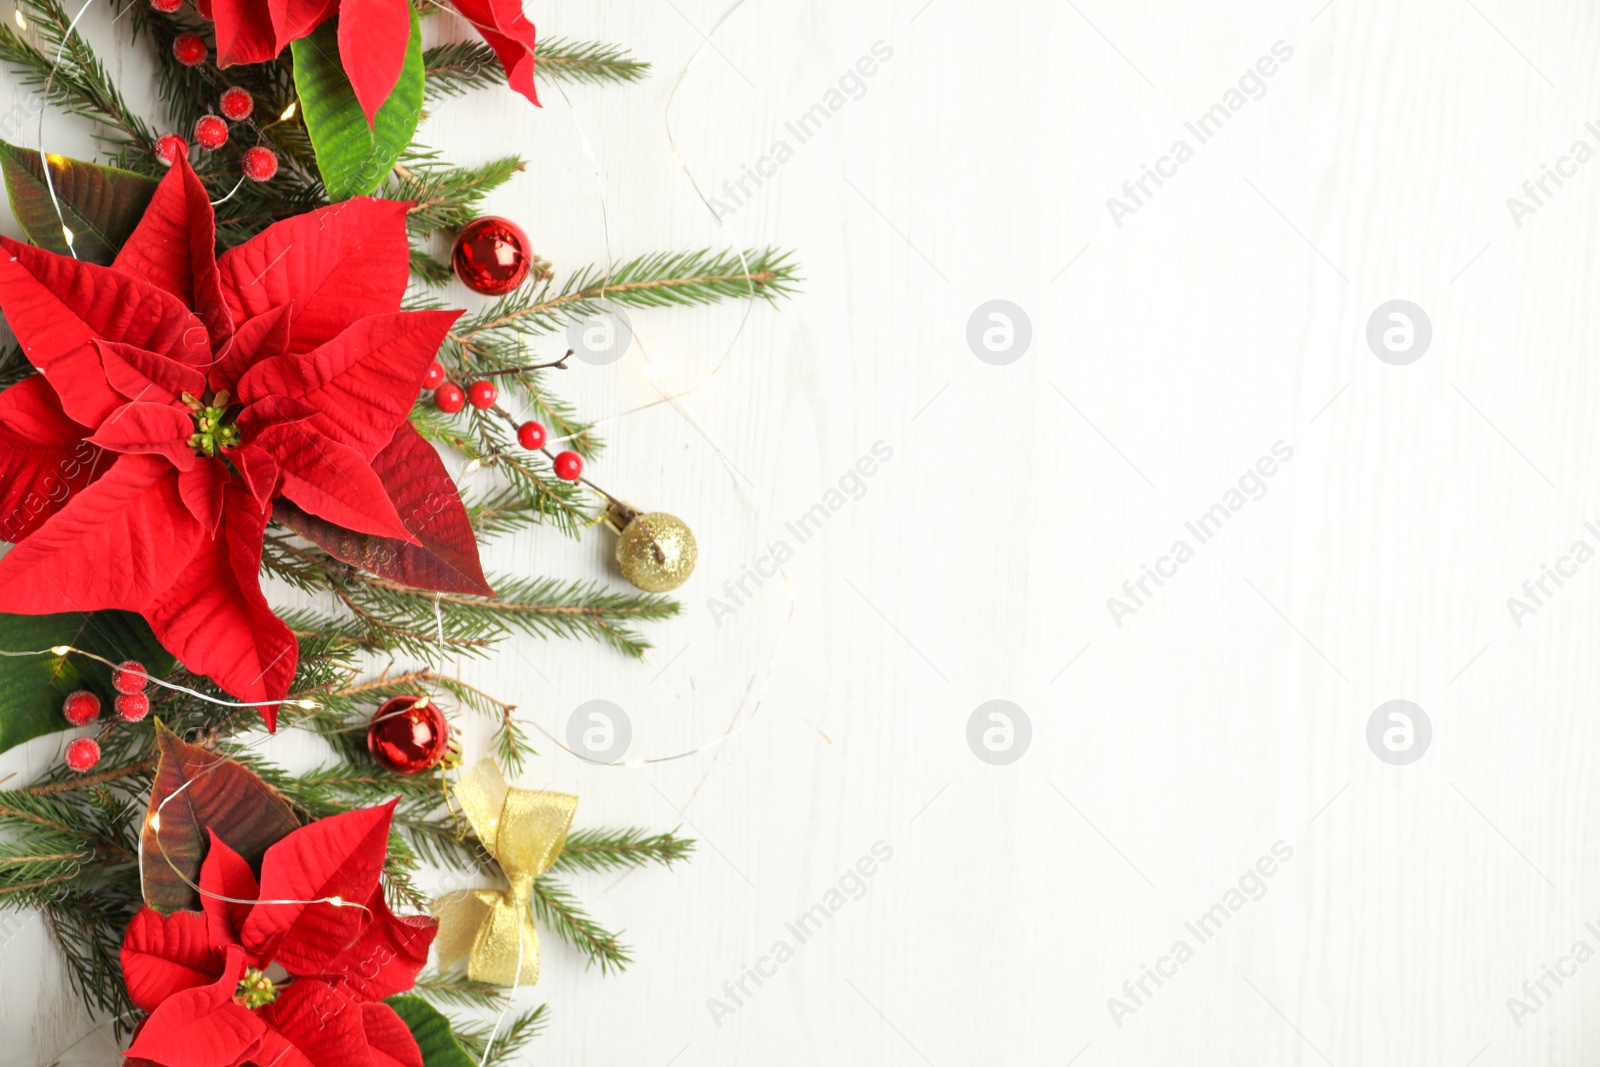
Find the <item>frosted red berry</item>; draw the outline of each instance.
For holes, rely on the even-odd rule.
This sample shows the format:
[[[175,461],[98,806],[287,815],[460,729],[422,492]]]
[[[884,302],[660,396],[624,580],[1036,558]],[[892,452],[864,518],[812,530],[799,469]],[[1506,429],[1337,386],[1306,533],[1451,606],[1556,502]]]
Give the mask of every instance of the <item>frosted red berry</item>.
[[[446,371],[439,362],[433,361],[428,368],[423,383],[423,388],[431,390],[439,388],[446,380]]]
[[[207,21],[214,21],[214,16],[212,8],[212,0],[195,0],[195,5],[196,11],[201,17]]]
[[[558,454],[554,461],[554,471],[560,479],[568,481],[576,481],[581,475],[583,468],[583,461],[579,455],[571,451],[565,451]]]
[[[112,683],[117,692],[123,694],[142,693],[147,685],[147,673],[145,667],[137,661],[129,660],[117,665],[113,672]]]
[[[517,432],[517,438],[522,447],[529,450],[537,450],[543,447],[547,438],[545,427],[537,422],[530,421],[519,425]]]
[[[494,405],[498,397],[498,390],[492,381],[481,380],[471,384],[467,391],[468,400],[477,410],[486,410]]]
[[[137,722],[143,720],[148,714],[150,709],[149,698],[143,693],[120,694],[114,701],[114,708],[119,718],[127,722]]]
[[[439,410],[448,414],[452,414],[461,411],[465,404],[465,394],[459,386],[452,382],[447,382],[434,391],[434,401]]]
[[[171,14],[176,12],[182,5],[182,0],[150,0],[152,8],[159,12],[166,14]]]
[[[68,743],[65,750],[65,762],[72,771],[82,773],[92,769],[99,761],[101,753],[99,744],[93,738],[77,738]]]
[[[278,172],[278,157],[269,149],[257,146],[248,149],[242,154],[241,164],[246,177],[257,182],[267,182]]]
[[[97,719],[101,711],[101,701],[97,695],[87,690],[78,690],[69,694],[65,699],[63,705],[63,713],[68,722],[75,726],[82,726]]]
[[[254,107],[253,98],[248,90],[238,86],[226,89],[220,97],[219,106],[224,117],[233,122],[243,121],[251,116]]]
[[[173,42],[173,55],[180,64],[191,67],[198,66],[207,59],[208,49],[203,39],[196,33],[185,33],[179,35]]]
[[[158,159],[168,166],[174,165],[179,159],[188,156],[188,145],[182,138],[175,134],[169,132],[158,139],[155,146],[155,153]]]
[[[197,120],[194,130],[194,139],[203,149],[212,150],[219,148],[227,142],[229,134],[227,123],[217,115],[206,115]]]

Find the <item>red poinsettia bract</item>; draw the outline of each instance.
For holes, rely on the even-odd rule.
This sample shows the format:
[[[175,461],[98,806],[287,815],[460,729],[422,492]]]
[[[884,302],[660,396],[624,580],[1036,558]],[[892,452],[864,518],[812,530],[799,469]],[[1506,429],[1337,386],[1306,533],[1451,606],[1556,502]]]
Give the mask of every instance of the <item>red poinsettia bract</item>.
[[[410,35],[410,6],[408,0],[213,0],[219,66],[271,61],[293,41],[303,38],[329,17],[339,15],[338,46],[342,65],[370,125],[399,80]],[[538,105],[534,76],[536,28],[523,14],[521,0],[450,0],[456,10],[476,28],[505,68],[510,87]]]
[[[296,830],[266,850],[258,881],[249,864],[213,833],[200,876],[204,912],[180,911],[166,915],[147,907],[135,914],[120,949],[124,980],[134,1005],[149,1013],[126,1056],[166,1067],[234,1067],[247,1063],[269,1067],[423,1067],[420,1050],[405,1023],[382,999],[412,988],[426,960],[437,927],[433,918],[398,918],[387,908],[380,882],[394,803],[326,818]],[[274,963],[290,975],[275,982],[264,973]]]
[[[148,210],[109,269],[0,237],[0,305],[30,362],[41,372],[0,393],[0,536],[17,543],[0,561],[0,610],[24,615],[122,609],[143,614],[159,640],[188,667],[245,701],[280,701],[289,690],[297,664],[296,638],[266,603],[258,582],[265,528],[274,505],[405,550],[420,543],[394,506],[375,465],[397,480],[384,456],[399,451],[414,466],[420,439],[407,420],[428,367],[459,311],[399,311],[409,273],[404,203],[359,198],[286,220],[216,258],[213,211],[199,179],[181,158],[160,184]],[[424,447],[448,495],[450,521],[465,525],[464,511],[432,449]],[[275,705],[264,709],[269,729],[275,725]],[[474,544],[464,569],[477,567]],[[483,586],[480,569],[465,584]]]

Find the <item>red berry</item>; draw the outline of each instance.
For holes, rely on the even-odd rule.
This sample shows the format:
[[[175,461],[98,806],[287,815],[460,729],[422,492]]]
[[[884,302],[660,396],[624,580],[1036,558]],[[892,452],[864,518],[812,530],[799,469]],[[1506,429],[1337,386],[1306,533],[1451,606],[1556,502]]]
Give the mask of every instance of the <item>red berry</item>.
[[[234,122],[246,120],[253,112],[253,97],[245,88],[235,86],[224,91],[220,99],[220,109],[226,118]]]
[[[174,165],[178,160],[187,156],[188,152],[188,145],[182,138],[175,134],[169,133],[160,137],[156,143],[155,152],[158,159],[168,166]]]
[[[67,696],[63,704],[63,713],[68,722],[75,726],[83,726],[99,717],[101,709],[101,701],[97,695],[87,690],[77,690]]]
[[[166,14],[171,14],[177,11],[182,5],[182,0],[150,0],[152,8],[159,12]]]
[[[100,758],[100,747],[94,739],[83,737],[70,741],[65,750],[65,761],[70,769],[79,773],[86,772],[95,766]]]
[[[260,146],[247,149],[242,155],[241,164],[246,177],[257,182],[266,182],[276,174],[278,167],[278,157],[269,149]]]
[[[447,382],[434,391],[434,401],[440,411],[451,414],[461,411],[465,403],[465,394],[459,386],[452,382]]]
[[[114,701],[115,711],[122,720],[128,722],[139,722],[148,715],[150,709],[149,698],[143,693],[120,694]]]
[[[576,481],[581,475],[583,468],[583,461],[579,455],[571,451],[565,451],[558,454],[554,461],[555,472],[560,479],[568,481]]]
[[[518,441],[526,450],[537,450],[543,447],[547,437],[545,428],[540,423],[531,421],[519,426],[517,432]]]
[[[214,21],[214,17],[212,7],[212,0],[195,0],[195,4],[196,10],[200,17],[208,21]]]
[[[219,148],[227,142],[229,134],[227,123],[221,118],[215,115],[206,115],[197,120],[194,130],[194,139],[203,149],[212,150]]]
[[[485,410],[493,406],[499,394],[493,382],[486,380],[481,380],[471,384],[468,389],[467,394],[469,401],[473,407],[479,410]]]
[[[439,388],[446,380],[446,371],[439,362],[435,361],[429,365],[424,379],[423,388],[431,390]]]
[[[141,693],[145,690],[147,683],[147,673],[145,667],[137,661],[129,660],[121,663],[113,670],[112,683],[117,692],[123,694]]]
[[[173,44],[173,55],[180,64],[190,67],[198,66],[207,59],[208,49],[204,41],[198,34],[186,33],[178,35]]]

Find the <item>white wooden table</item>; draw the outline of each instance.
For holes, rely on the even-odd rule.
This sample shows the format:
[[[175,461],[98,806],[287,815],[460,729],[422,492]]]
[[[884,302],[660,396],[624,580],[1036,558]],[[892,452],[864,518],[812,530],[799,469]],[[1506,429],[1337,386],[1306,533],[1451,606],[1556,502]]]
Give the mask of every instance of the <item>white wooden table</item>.
[[[611,425],[596,479],[623,497],[688,518],[703,549],[683,620],[651,630],[658,647],[642,665],[589,645],[527,641],[465,672],[558,734],[579,703],[608,698],[628,711],[637,758],[688,749],[748,721],[720,750],[643,770],[590,768],[549,745],[526,782],[580,793],[579,823],[682,827],[703,843],[690,867],[579,881],[598,918],[627,930],[639,962],[605,979],[549,936],[541,997],[553,1019],[526,1062],[608,1064],[1242,1064],[1587,1065],[1600,1056],[1600,962],[1562,962],[1579,942],[1600,951],[1600,917],[1595,643],[1600,563],[1562,562],[1600,516],[1598,162],[1562,162],[1577,141],[1600,151],[1595,97],[1600,11],[1577,0],[1334,1],[746,3],[717,31],[673,103],[672,124],[689,171],[731,211],[718,228],[675,163],[662,116],[676,76],[723,12],[723,0],[555,1],[529,11],[545,33],[623,43],[657,65],[638,87],[547,89],[543,111],[489,91],[442,105],[423,137],[458,163],[519,150],[533,162],[490,206],[522,223],[560,270],[651,250],[737,243],[796,246],[808,279],[800,299],[754,313],[711,387]],[[642,346],[608,369],[578,367],[561,384],[594,417],[648,400],[644,350],[668,383],[692,385],[729,349],[739,309],[634,315]],[[0,1063],[42,1064],[89,1030],[36,918],[0,948]],[[602,534],[574,546],[542,532],[495,545],[490,567],[612,580]],[[1368,746],[1368,719],[1397,698],[1424,709],[1432,740],[1413,763],[1386,763]],[[1024,710],[1032,738],[1012,763],[985,762],[968,743],[969,719],[994,699]],[[1425,352],[1369,348],[1368,319],[1394,299],[1420,307],[1432,329]],[[749,580],[731,619],[709,605],[770,551],[785,541],[788,579]],[[57,756],[49,738],[0,758],[0,772],[35,770]],[[1570,571],[1516,619],[1507,604],[1548,567]],[[992,299],[1021,308],[1032,339],[1004,320],[968,320]],[[85,128],[55,117],[52,148],[87,152]],[[114,1049],[94,1036],[63,1062],[114,1063]],[[292,735],[271,743],[290,764],[316,755]],[[126,46],[117,62],[133,86],[147,66]],[[820,503],[808,540],[785,528]],[[1568,173],[1531,199],[1546,164]]]

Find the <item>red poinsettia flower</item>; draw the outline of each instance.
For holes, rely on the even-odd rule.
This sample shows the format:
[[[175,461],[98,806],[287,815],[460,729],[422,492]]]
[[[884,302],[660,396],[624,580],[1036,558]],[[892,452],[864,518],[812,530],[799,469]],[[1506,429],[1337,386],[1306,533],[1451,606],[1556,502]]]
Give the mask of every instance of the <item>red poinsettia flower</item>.
[[[134,915],[120,952],[125,982],[134,1005],[149,1013],[126,1055],[165,1067],[235,1067],[245,1063],[273,1067],[422,1067],[421,1053],[407,1026],[382,999],[412,988],[427,959],[437,924],[429,917],[397,918],[386,906],[380,880],[394,804],[336,815],[300,828],[266,850],[258,880],[247,862],[214,834],[200,875],[204,912],[180,911],[165,916],[147,906]],[[274,981],[265,973],[274,964],[289,975]]]
[[[160,184],[147,212],[109,269],[0,238],[0,304],[25,353],[40,373],[0,393],[0,536],[17,543],[0,562],[0,605],[12,613],[41,614],[118,609],[142,613],[161,642],[188,667],[244,701],[274,701],[286,696],[298,663],[296,638],[270,608],[258,587],[264,528],[273,510],[311,537],[354,540],[339,558],[388,560],[389,574],[419,585],[411,552],[442,522],[449,532],[450,572],[429,586],[487,593],[464,509],[443,465],[407,421],[432,358],[459,312],[398,310],[409,275],[404,203],[358,198],[279,223],[217,258],[208,194],[181,158]],[[393,501],[416,499],[420,484],[431,506],[408,505],[404,520]],[[275,705],[264,710],[270,728],[275,725]]]
[[[408,0],[213,0],[219,66],[270,61],[293,41],[305,37],[330,16],[339,15],[338,41],[341,63],[370,125],[399,80],[410,33],[410,6]],[[456,10],[474,26],[496,54],[508,76],[510,87],[538,105],[534,76],[536,29],[523,13],[520,0],[451,0]]]

